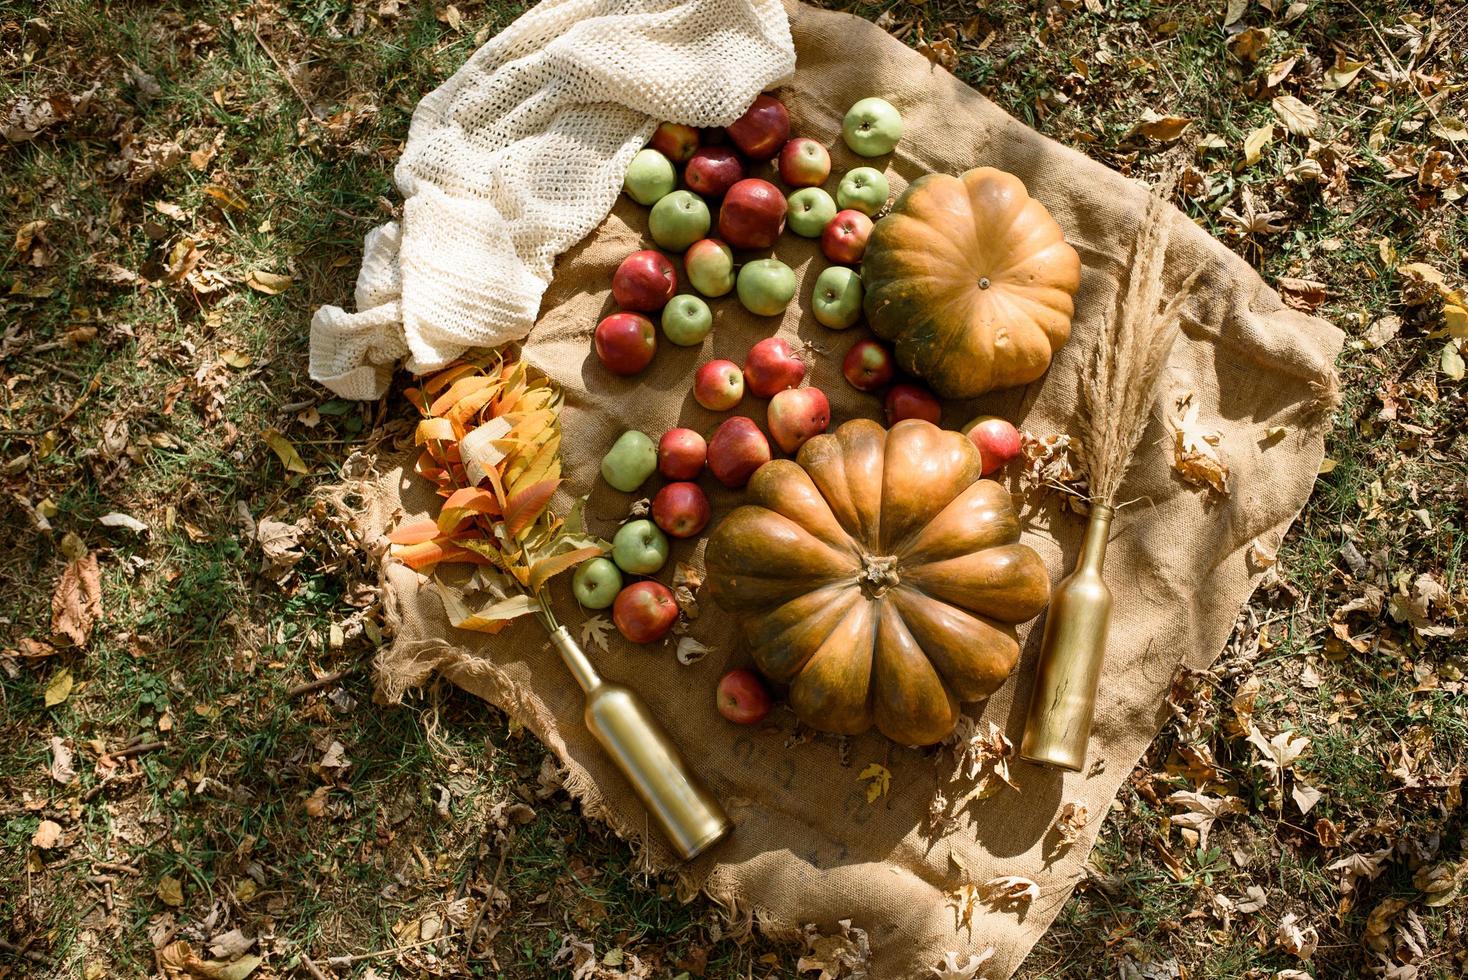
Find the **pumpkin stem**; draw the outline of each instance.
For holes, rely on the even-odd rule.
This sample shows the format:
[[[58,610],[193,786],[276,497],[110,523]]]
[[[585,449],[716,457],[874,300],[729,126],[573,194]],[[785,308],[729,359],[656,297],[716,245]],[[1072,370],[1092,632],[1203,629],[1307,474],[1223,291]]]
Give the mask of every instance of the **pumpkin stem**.
[[[857,577],[857,581],[865,596],[870,599],[879,598],[889,590],[900,584],[900,577],[897,566],[897,557],[892,555],[880,556],[866,554],[862,555],[862,568]]]

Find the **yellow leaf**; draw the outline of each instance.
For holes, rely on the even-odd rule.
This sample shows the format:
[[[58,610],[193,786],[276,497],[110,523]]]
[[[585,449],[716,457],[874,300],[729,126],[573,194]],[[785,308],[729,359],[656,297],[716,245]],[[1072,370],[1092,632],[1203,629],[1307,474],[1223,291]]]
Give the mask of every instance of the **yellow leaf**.
[[[240,352],[231,348],[228,348],[221,352],[220,358],[228,366],[238,369],[242,369],[249,366],[253,361],[252,357],[248,354]]]
[[[1158,114],[1148,108],[1143,114],[1140,121],[1133,127],[1133,132],[1161,142],[1170,142],[1179,138],[1194,120],[1184,117]]]
[[[1455,381],[1462,381],[1465,375],[1465,362],[1461,353],[1459,340],[1452,340],[1444,347],[1440,356],[1440,369],[1444,375]]]
[[[1330,473],[1336,468],[1338,461],[1331,458],[1327,457],[1323,459],[1317,472],[1318,475],[1325,475]]]
[[[253,269],[246,275],[245,282],[250,288],[267,295],[276,295],[290,287],[294,279],[288,275],[279,274],[263,270]]]
[[[1208,487],[1220,494],[1227,494],[1228,467],[1223,461],[1219,451],[1221,432],[1204,428],[1198,421],[1199,407],[1192,402],[1192,393],[1188,393],[1177,402],[1177,413],[1171,421],[1174,432],[1174,467],[1185,480],[1196,485]]]
[[[1327,91],[1336,91],[1347,87],[1356,77],[1367,62],[1348,59],[1344,53],[1337,51],[1333,66],[1325,71],[1321,88]]]
[[[262,437],[267,444],[275,453],[284,467],[289,472],[301,474],[309,473],[310,469],[305,463],[293,445],[285,436],[275,429],[267,429],[262,433]]]
[[[1272,109],[1291,134],[1304,137],[1311,136],[1319,125],[1320,119],[1315,110],[1294,96],[1282,95],[1274,98],[1271,103]]]
[[[181,880],[171,876],[165,876],[159,881],[156,891],[157,897],[167,905],[175,908],[182,905],[184,899]]]
[[[1468,125],[1465,125],[1464,121],[1455,117],[1442,117],[1435,120],[1429,127],[1431,133],[1446,141],[1454,143],[1468,139]]]
[[[73,677],[69,669],[63,668],[52,675],[44,691],[44,705],[48,708],[53,707],[66,701],[72,692],[74,685]]]
[[[54,848],[61,842],[62,828],[58,823],[48,819],[40,821],[31,841],[32,845],[42,850],[48,850]]]
[[[1468,311],[1465,307],[1453,304],[1443,306],[1443,318],[1445,326],[1451,336],[1458,339],[1468,339]]]
[[[1251,166],[1260,160],[1263,148],[1273,139],[1274,123],[1269,123],[1250,132],[1244,142],[1244,160],[1245,166]]]
[[[885,795],[890,790],[891,772],[885,767],[875,762],[866,766],[859,774],[858,778],[868,783],[866,788],[867,800],[870,803]]]
[[[237,211],[244,211],[248,209],[248,203],[234,191],[216,184],[208,184],[202,190],[203,194],[215,200],[228,210]]]

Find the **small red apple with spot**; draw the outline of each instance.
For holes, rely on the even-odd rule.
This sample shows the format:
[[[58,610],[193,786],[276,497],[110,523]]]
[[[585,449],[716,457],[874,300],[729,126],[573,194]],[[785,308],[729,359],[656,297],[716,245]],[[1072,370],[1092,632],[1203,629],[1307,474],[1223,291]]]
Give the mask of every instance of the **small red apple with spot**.
[[[824,229],[821,238],[822,253],[832,262],[855,265],[861,261],[874,226],[872,219],[860,211],[849,209],[838,212]]]
[[[749,417],[737,416],[728,419],[717,428],[709,442],[709,469],[719,482],[732,489],[743,487],[758,468],[771,459],[770,445],[764,434]]]
[[[755,673],[747,669],[740,668],[728,672],[719,682],[716,695],[716,704],[721,715],[729,721],[743,725],[757,724],[767,716],[771,708],[771,698],[763,683]]]
[[[652,312],[662,309],[675,293],[677,286],[677,273],[671,261],[657,250],[641,250],[630,255],[619,264],[612,281],[612,293],[617,304],[627,311]]]
[[[918,385],[909,383],[901,383],[892,386],[887,393],[884,404],[889,426],[907,419],[923,419],[936,425],[940,423],[941,415],[941,404],[933,393]]]
[[[668,484],[661,488],[653,498],[651,509],[653,521],[659,528],[672,537],[684,539],[698,535],[706,526],[711,516],[711,508],[708,500],[702,489],[696,483],[681,481]]]
[[[790,123],[788,111],[782,103],[770,95],[760,94],[741,117],[726,127],[728,135],[743,154],[753,160],[760,161],[767,160],[775,156],[790,137]]]
[[[826,148],[814,139],[800,137],[788,141],[779,153],[778,169],[782,181],[790,187],[817,187],[823,184],[829,176],[831,168],[831,158]]]
[[[824,393],[814,387],[784,389],[774,395],[768,406],[767,423],[771,436],[785,453],[793,455],[811,438],[826,431],[830,423],[830,405]]]
[[[705,363],[696,372],[693,392],[695,401],[704,408],[713,411],[726,411],[738,405],[744,395],[745,385],[743,372],[738,365],[728,360],[720,359]]]
[[[1019,456],[1022,451],[1022,437],[1016,427],[1007,420],[994,416],[980,416],[964,426],[962,430],[980,451],[982,462],[982,476],[989,476]]]
[[[807,370],[805,363],[799,358],[786,340],[776,337],[769,337],[756,343],[747,354],[744,369],[745,382],[749,390],[758,397],[772,397],[776,392],[799,385]]]
[[[669,122],[661,122],[647,145],[661,153],[675,164],[686,163],[699,147],[700,138],[698,130],[690,126]]]
[[[656,352],[656,330],[648,318],[639,314],[622,312],[609,315],[597,324],[594,334],[594,348],[599,360],[612,373],[625,376],[634,375],[647,367]]]
[[[842,366],[843,377],[857,390],[870,393],[880,390],[892,381],[895,373],[895,365],[891,351],[877,340],[863,339],[853,345],[843,359]]]
[[[675,623],[679,610],[671,591],[665,586],[655,581],[643,580],[626,587],[616,596],[612,611],[613,622],[624,637],[633,643],[652,643],[664,637]]]
[[[698,476],[705,467],[707,450],[706,442],[700,434],[689,428],[675,428],[665,433],[659,441],[657,452],[659,473],[671,480],[691,480]]]
[[[702,146],[694,153],[685,166],[684,179],[690,189],[699,194],[711,198],[722,197],[733,186],[744,179],[746,175],[744,164],[734,151],[724,146]]]

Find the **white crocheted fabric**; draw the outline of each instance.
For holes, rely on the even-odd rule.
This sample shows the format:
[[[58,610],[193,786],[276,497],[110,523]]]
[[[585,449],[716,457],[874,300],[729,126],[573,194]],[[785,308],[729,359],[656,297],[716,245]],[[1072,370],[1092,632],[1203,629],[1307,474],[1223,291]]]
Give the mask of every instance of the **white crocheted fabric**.
[[[796,61],[786,13],[778,0],[544,0],[479,49],[444,85],[420,100],[394,177],[405,200],[402,219],[369,232],[355,294],[356,313],[325,305],[311,319],[310,375],[345,398],[370,399],[383,395],[398,360],[417,373],[441,367],[470,347],[488,347],[523,338],[533,326],[555,257],[593,230],[612,208],[631,158],[662,119],[697,126],[724,126],[740,116],[759,92],[791,76]]]

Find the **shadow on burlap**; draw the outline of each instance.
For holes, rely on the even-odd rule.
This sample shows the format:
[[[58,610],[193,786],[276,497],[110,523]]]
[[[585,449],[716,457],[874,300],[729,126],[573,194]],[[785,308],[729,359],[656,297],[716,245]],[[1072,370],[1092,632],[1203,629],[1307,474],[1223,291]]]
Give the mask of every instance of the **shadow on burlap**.
[[[1068,899],[1117,788],[1165,721],[1168,683],[1180,664],[1201,669],[1217,656],[1261,572],[1246,554],[1253,539],[1276,542],[1304,506],[1321,460],[1342,334],[1328,323],[1287,309],[1247,264],[1176,212],[1166,275],[1175,283],[1200,264],[1206,269],[1184,313],[1184,334],[1172,354],[1162,397],[1192,390],[1202,425],[1219,430],[1231,474],[1227,496],[1210,496],[1174,476],[1161,401],[1122,496],[1136,500],[1117,519],[1106,568],[1116,607],[1086,773],[1064,775],[1016,761],[1011,769],[1018,787],[970,804],[956,830],[936,836],[926,823],[929,804],[953,770],[950,752],[899,748],[873,732],[841,744],[828,737],[792,738],[794,718],[782,707],[761,728],[735,728],[715,713],[712,692],[723,671],[748,662],[731,621],[705,598],[691,632],[714,651],[691,667],[679,666],[670,646],[637,647],[613,636],[611,653],[590,652],[604,674],[639,691],[728,809],[737,826],[730,839],[676,874],[687,895],[701,889],[739,920],[782,932],[847,919],[870,934],[872,977],[922,977],[946,952],[998,949],[984,976],[1010,975]],[[869,22],[791,4],[798,72],[782,94],[798,132],[830,146],[838,174],[869,162],[886,168],[895,194],[920,174],[992,165],[1018,174],[1058,220],[1085,264],[1072,338],[1043,378],[1027,387],[945,406],[944,424],[955,427],[979,413],[1004,415],[1036,435],[1073,432],[1077,383],[1123,275],[1146,192],[1138,185],[1031,130]],[[774,333],[812,346],[811,382],[830,395],[834,421],[880,415],[880,403],[843,383],[839,359],[865,328],[836,333],[817,325],[807,312],[814,278],[825,265],[814,242],[786,235],[777,251],[801,279],[798,300],[781,319],[753,317],[730,296],[714,302],[715,328],[700,350],[663,346],[650,370],[628,380],[605,373],[592,354],[591,331],[611,307],[608,284],[621,257],[649,244],[645,210],[624,199],[597,231],[562,257],[524,356],[565,388],[565,459],[569,496],[588,493],[591,530],[609,537],[635,495],[616,494],[597,477],[599,456],[628,427],[656,435],[678,424],[709,434],[721,419],[690,398],[692,371],[712,357],[741,361],[753,342]],[[416,573],[390,562],[384,565],[385,605],[397,638],[379,659],[379,687],[391,699],[436,673],[507,711],[542,738],[568,770],[567,786],[589,816],[609,822],[656,869],[676,866],[628,787],[581,724],[582,696],[532,620],[492,638],[451,629],[437,598]],[[903,112],[907,134],[891,159],[867,162],[848,153],[838,134],[845,108],[867,95],[882,95]],[[1036,880],[1041,895],[1022,913],[983,906],[961,931],[947,897],[959,884],[1014,874]],[[395,469],[370,488],[363,537],[375,541],[400,517],[426,513],[433,500],[413,476]],[[1058,581],[1076,559],[1084,520],[1046,506],[1025,509],[1026,535]],[[1018,745],[1040,636],[1038,621],[1022,629],[1023,659],[1009,683],[969,714],[999,724]],[[1078,844],[1061,849],[1052,826],[1060,806],[1082,802],[1091,816]],[[857,774],[872,761],[892,771],[890,792],[870,804]],[[554,584],[558,616],[575,631],[584,620],[563,578]],[[678,541],[673,558],[701,569],[701,544]],[[718,520],[739,498],[706,480]],[[765,402],[748,397],[736,411],[763,421]]]

